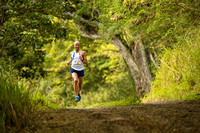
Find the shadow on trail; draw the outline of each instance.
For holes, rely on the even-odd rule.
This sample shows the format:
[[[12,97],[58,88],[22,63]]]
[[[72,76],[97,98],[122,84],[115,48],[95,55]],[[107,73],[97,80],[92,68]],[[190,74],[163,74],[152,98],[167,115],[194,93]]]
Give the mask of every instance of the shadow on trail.
[[[30,125],[21,131],[23,132],[52,133],[66,133],[70,132],[77,133],[75,132],[88,133],[111,133],[109,132],[118,133],[135,133],[142,133],[155,132],[162,133],[166,132],[168,133],[172,132],[183,133],[194,133],[200,132],[200,100],[195,101],[183,102],[174,102],[162,104],[147,104],[127,106],[113,107],[105,107],[89,109],[68,109],[48,110],[37,112],[34,119]]]

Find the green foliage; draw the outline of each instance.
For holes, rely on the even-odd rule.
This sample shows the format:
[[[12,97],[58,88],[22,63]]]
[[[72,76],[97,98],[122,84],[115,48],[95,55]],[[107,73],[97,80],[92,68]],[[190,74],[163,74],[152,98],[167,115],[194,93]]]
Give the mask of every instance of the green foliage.
[[[45,1],[41,2],[21,0],[22,1],[1,1],[0,4],[1,10],[0,14],[1,18],[0,31],[0,58],[4,60],[8,58],[12,59],[14,65],[20,72],[20,76],[28,78],[37,78],[41,76],[44,76],[45,72],[44,72],[42,64],[44,60],[44,53],[41,49],[43,45],[52,41],[52,39],[65,37],[67,33],[67,27],[66,22],[60,21],[55,21],[54,15],[58,14],[61,10],[59,5],[61,1]]]
[[[14,69],[13,69],[12,65],[8,64],[10,65],[0,65],[0,118],[0,126],[1,132],[16,132],[23,128],[27,126],[32,118],[32,116],[33,112],[39,109],[51,109],[60,108],[57,104],[53,104],[49,102],[49,100],[45,95],[41,93],[37,90],[37,86],[33,83],[33,80],[28,81],[30,80],[19,78],[18,75],[18,71]],[[3,60],[0,64],[4,64]]]
[[[117,0],[115,1],[103,0],[101,1],[90,1],[90,3],[95,4],[95,8],[101,12],[99,18],[102,23],[99,30],[101,34],[103,39],[110,40],[114,35],[119,35],[129,49],[132,44],[137,44],[137,42],[141,41],[145,44],[145,48],[152,57],[154,61],[157,60],[157,65],[152,62],[151,71],[155,76],[155,80],[153,83],[153,91],[156,97],[163,99],[169,99],[173,100],[182,99],[187,99],[187,97],[192,97],[199,94],[198,86],[198,82],[199,76],[197,75],[199,72],[198,63],[198,46],[195,45],[196,52],[191,44],[195,43],[195,39],[199,36],[194,34],[199,33],[199,24],[200,26],[199,15],[200,11],[199,9],[200,3],[197,1],[182,1],[178,0],[168,1],[153,1],[147,0],[143,1],[139,0]],[[179,76],[182,80],[181,83],[176,83]],[[157,73],[157,71],[159,64],[161,64],[160,68]],[[190,39],[187,39],[189,35]],[[198,38],[196,42],[199,42]],[[90,8],[87,9],[89,12]]]
[[[189,32],[185,35],[185,38],[180,38],[181,40],[179,41],[180,45],[177,45],[175,48],[171,49],[166,49],[164,55],[161,59],[161,65],[159,70],[157,71],[155,80],[153,83],[152,89],[150,93],[143,99],[144,101],[153,100],[186,100],[199,99],[200,97],[200,78],[199,74],[200,72],[200,68],[199,64],[200,60],[200,27],[196,27],[196,29],[188,29]]]
[[[31,102],[32,106],[37,106],[41,108],[57,108],[55,105],[69,106],[74,107],[86,107],[92,104],[97,104],[121,100],[128,97],[136,97],[133,81],[122,58],[119,54],[119,52],[113,45],[106,42],[116,35],[120,36],[125,45],[130,49],[133,44],[136,46],[137,42],[141,41],[145,44],[145,48],[158,64],[152,63],[151,71],[155,76],[152,91],[147,95],[147,99],[166,99],[170,100],[199,98],[199,88],[199,63],[199,27],[200,23],[199,18],[199,8],[200,4],[197,0],[191,1],[186,1],[174,0],[170,1],[130,0],[86,0],[82,1],[76,0],[70,0],[66,1],[62,0],[45,0],[41,2],[37,0],[29,1],[22,0],[18,1],[0,1],[0,9],[1,7],[0,16],[1,20],[0,27],[0,58],[3,64],[7,64],[11,61],[14,67],[14,71],[21,77],[31,78],[30,83],[35,90],[27,91],[19,91],[24,89],[19,87],[18,91],[20,96],[25,93],[33,94]],[[69,54],[73,49],[73,42],[77,40],[81,41],[81,50],[86,52],[89,64],[85,68],[85,74],[82,95],[84,101],[76,104],[74,102],[73,82],[69,71],[70,67],[66,65],[69,58]],[[85,25],[85,29],[91,26],[98,30],[103,39],[99,40],[92,40],[82,37],[76,28],[75,21],[78,25],[81,16],[87,21],[96,21],[101,23],[100,28],[93,24]],[[65,20],[67,17],[66,12],[74,12],[74,16],[79,15],[80,17],[73,17],[74,20]],[[6,113],[3,113],[2,120],[6,118]],[[14,84],[10,81],[2,85]],[[13,104],[7,103],[9,109]],[[156,67],[160,64],[160,69]],[[27,84],[26,80],[23,84]]]
[[[31,104],[30,99],[29,88],[23,84],[20,84],[13,73],[14,71],[11,70],[7,71],[6,70],[3,66],[0,66],[0,83],[1,81],[0,88],[0,128],[2,132],[10,131],[14,130],[15,131],[20,129],[21,128],[26,126],[29,121],[32,111],[33,108]],[[11,128],[15,127],[14,128],[14,129]]]
[[[47,51],[47,55],[45,59],[45,68],[48,73],[48,77],[44,78],[41,82],[44,86],[41,87],[43,92],[55,101],[59,101],[61,105],[71,105],[83,107],[87,106],[88,104],[92,104],[119,99],[128,95],[129,94],[124,93],[132,90],[124,86],[120,87],[114,84],[123,82],[128,75],[125,65],[121,57],[119,57],[116,50],[110,45],[105,43],[105,41],[111,39],[115,35],[120,35],[129,48],[133,42],[143,41],[148,52],[153,55],[153,57],[160,61],[159,56],[160,60],[166,50],[175,48],[176,50],[183,45],[181,45],[183,41],[179,38],[182,38],[188,30],[193,28],[199,24],[198,17],[198,9],[199,3],[195,1],[195,3],[178,1],[151,1],[119,0],[113,1],[109,0],[95,1],[89,1],[85,0],[82,4],[74,2],[70,3],[77,9],[76,13],[89,21],[92,20],[100,21],[102,23],[99,29],[104,41],[96,40],[92,41],[88,39],[81,37],[79,33],[77,35],[77,30],[73,28],[74,24],[73,21],[69,21],[69,24],[72,25],[70,30],[71,32],[68,37],[68,40],[59,40],[49,44],[44,47],[44,51]],[[77,39],[81,41],[82,46],[82,50],[86,51],[89,64],[86,68],[82,94],[87,100],[88,98],[87,105],[83,103],[76,105],[72,102],[74,95],[73,97],[72,79],[69,73],[69,67],[67,67],[66,62],[69,57],[65,56],[73,49],[72,46],[73,42]],[[156,72],[157,69],[152,62],[152,72]],[[129,79],[128,85],[134,88],[134,86]],[[77,23],[79,17],[74,18]],[[100,95],[98,99],[92,98]],[[192,20],[193,24],[189,24]],[[121,98],[120,95],[124,95]]]
[[[118,105],[127,105],[132,103],[132,100],[137,98],[137,96],[134,87],[135,87],[132,81],[133,81],[131,76],[127,73],[123,73],[125,74],[117,78],[118,75],[111,75],[116,78],[114,81],[106,83],[106,84],[100,86],[97,91],[94,92],[90,91],[88,93],[80,95],[82,96],[82,101],[78,103],[74,107],[80,108],[95,107],[103,105],[109,106],[110,105],[114,106],[116,103],[116,107]],[[131,99],[127,99],[128,96]],[[127,100],[124,100],[125,99]]]
[[[122,99],[128,96],[135,97],[137,96],[134,90],[134,85],[131,76],[126,71],[125,73],[126,68],[122,58],[119,54],[117,49],[111,44],[105,44],[97,41],[92,43],[94,45],[89,44],[81,43],[81,50],[87,51],[86,52],[89,65],[85,67],[85,74],[82,92],[85,101],[81,104],[76,105],[74,102],[73,79],[71,78],[70,71],[70,66],[67,66],[67,62],[70,57],[69,53],[73,50],[73,42],[71,41],[58,40],[53,43],[48,45],[44,48],[48,53],[45,60],[45,68],[48,73],[46,77],[42,79],[40,79],[39,88],[42,93],[47,95],[51,100],[53,102],[57,102],[63,106],[71,106],[84,107],[92,104],[109,101],[118,100]],[[96,98],[97,95],[99,95],[99,99]]]
[[[155,1],[145,0],[117,0],[113,1],[109,0],[103,0],[99,1],[87,1],[86,7],[83,6],[82,10],[89,12],[90,10],[94,10],[98,11],[100,15],[94,18],[102,23],[99,29],[103,39],[110,40],[114,35],[119,35],[123,38],[129,47],[133,42],[143,41],[144,44],[147,44],[145,48],[147,48],[149,52],[153,54],[162,55],[163,46],[169,47],[173,47],[174,43],[177,43],[177,38],[187,32],[188,26],[193,25],[199,25],[199,12],[200,12],[198,8],[200,5],[199,1],[183,1],[179,0],[165,1],[161,1],[153,0]],[[88,6],[89,4],[94,6]]]
[[[136,97],[133,81],[130,75],[126,71],[127,69],[123,60],[117,49],[111,44],[107,44],[100,40],[91,40],[80,36],[79,32],[75,28],[71,27],[69,36],[67,40],[61,39],[48,44],[43,47],[43,51],[46,51],[46,55],[44,65],[48,75],[44,78],[39,80],[39,88],[40,92],[44,94],[51,99],[51,102],[56,102],[63,106],[73,106],[84,107],[92,104],[109,101],[118,100],[122,99],[128,96]],[[81,50],[85,51],[87,56],[88,64],[85,68],[85,74],[84,79],[83,88],[81,92],[84,98],[86,97],[83,104],[75,104],[74,99],[75,95],[73,89],[73,80],[71,76],[70,71],[71,67],[67,65],[67,61],[69,60],[70,56],[69,52],[73,51],[73,44],[75,40],[79,40],[81,44]],[[100,93],[99,99],[95,99],[94,95],[99,95]],[[73,20],[69,24],[74,25]],[[88,102],[92,100],[94,102]]]

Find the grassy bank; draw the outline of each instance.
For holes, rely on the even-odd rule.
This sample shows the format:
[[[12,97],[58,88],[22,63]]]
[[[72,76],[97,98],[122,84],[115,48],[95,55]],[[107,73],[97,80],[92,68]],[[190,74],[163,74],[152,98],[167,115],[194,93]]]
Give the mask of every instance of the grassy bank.
[[[198,27],[195,28],[197,29],[189,29],[187,34],[185,34],[185,37],[181,36],[179,43],[181,44],[177,44],[175,48],[171,49],[165,49],[165,51],[164,56],[160,59],[161,63],[160,67],[156,73],[156,76],[154,81],[153,82],[152,88],[151,92],[147,94],[143,101],[162,101],[183,100],[187,100],[200,99],[200,74],[199,76],[200,70],[200,31]]]

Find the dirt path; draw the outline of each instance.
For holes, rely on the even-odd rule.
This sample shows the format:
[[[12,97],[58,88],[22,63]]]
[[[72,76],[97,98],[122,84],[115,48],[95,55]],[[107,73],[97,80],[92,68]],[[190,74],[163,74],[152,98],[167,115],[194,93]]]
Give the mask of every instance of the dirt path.
[[[163,104],[148,104],[127,106],[117,107],[108,107],[89,109],[69,109],[47,110],[43,111],[36,114],[34,119],[32,123],[26,128],[21,132],[25,132],[48,133],[82,133],[123,133],[158,133],[172,133],[170,132],[179,133],[200,133],[200,100],[196,101],[184,102],[178,102]]]

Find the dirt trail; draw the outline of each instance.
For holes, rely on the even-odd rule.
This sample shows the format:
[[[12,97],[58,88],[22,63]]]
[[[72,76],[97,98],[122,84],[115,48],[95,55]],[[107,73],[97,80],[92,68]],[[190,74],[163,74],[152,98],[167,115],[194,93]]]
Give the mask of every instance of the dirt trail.
[[[37,112],[31,124],[26,128],[20,131],[25,133],[29,132],[44,133],[81,133],[129,133],[172,133],[170,132],[179,133],[200,133],[200,100],[196,101],[184,102],[177,102],[161,104],[147,104],[127,106],[115,107],[107,107],[88,109],[68,109],[48,110]]]

